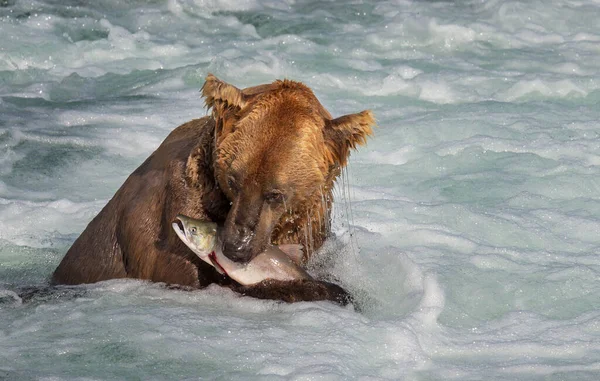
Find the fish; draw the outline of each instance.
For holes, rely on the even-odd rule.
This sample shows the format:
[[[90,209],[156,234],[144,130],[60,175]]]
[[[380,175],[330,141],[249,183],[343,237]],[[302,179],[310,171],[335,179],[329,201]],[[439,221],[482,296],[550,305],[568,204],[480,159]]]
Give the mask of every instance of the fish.
[[[172,224],[174,231],[187,247],[193,251],[198,257],[215,268],[218,272],[227,276],[244,286],[250,286],[268,279],[283,281],[302,280],[314,280],[312,276],[299,265],[302,256],[301,245],[294,244],[277,246],[271,245],[247,263],[241,263],[230,260],[222,251],[220,246],[217,223],[199,220],[180,214],[178,214]]]

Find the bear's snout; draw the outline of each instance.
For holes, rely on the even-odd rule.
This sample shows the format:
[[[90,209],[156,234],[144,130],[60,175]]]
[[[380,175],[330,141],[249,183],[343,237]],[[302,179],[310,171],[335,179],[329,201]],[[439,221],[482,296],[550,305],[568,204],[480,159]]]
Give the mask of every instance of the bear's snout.
[[[257,254],[253,253],[252,242],[255,234],[253,229],[245,226],[235,226],[234,228],[229,230],[228,235],[227,232],[223,240],[223,245],[222,249],[225,256],[234,261],[245,263],[253,259]]]

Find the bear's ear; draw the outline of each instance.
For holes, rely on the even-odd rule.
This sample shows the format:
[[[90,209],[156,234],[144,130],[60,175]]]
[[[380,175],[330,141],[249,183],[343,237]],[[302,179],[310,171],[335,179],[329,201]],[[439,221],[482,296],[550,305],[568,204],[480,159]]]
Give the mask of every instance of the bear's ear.
[[[201,89],[202,96],[205,98],[205,103],[208,108],[219,109],[218,112],[220,112],[225,108],[232,106],[242,109],[245,105],[247,100],[241,90],[234,86],[220,80],[212,74],[208,74],[205,82]]]
[[[366,110],[359,113],[346,115],[330,120],[326,120],[324,130],[324,138],[326,146],[330,154],[330,159],[332,163],[342,166],[346,165],[351,149],[356,149],[358,145],[364,145],[368,136],[372,135],[372,128],[375,124],[375,118],[370,110]]]

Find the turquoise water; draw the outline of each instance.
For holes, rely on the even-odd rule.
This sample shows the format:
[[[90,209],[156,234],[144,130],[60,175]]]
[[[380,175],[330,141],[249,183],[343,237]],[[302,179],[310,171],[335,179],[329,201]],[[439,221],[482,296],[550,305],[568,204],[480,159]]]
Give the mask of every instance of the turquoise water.
[[[172,0],[168,1],[0,1],[0,329],[0,380],[202,379],[335,380],[597,380],[600,373],[600,32],[600,4],[596,1],[391,1],[369,2]],[[334,116],[371,108],[380,125],[368,145],[352,155],[345,185],[338,188],[335,227],[339,239],[325,246],[324,273],[354,292],[366,309],[360,313],[328,303],[284,304],[245,298],[215,286],[191,293],[133,280],[117,280],[26,297],[28,287],[42,287],[72,242],[128,176],[178,124],[206,114],[198,91],[209,71],[241,88],[285,77],[306,82]]]

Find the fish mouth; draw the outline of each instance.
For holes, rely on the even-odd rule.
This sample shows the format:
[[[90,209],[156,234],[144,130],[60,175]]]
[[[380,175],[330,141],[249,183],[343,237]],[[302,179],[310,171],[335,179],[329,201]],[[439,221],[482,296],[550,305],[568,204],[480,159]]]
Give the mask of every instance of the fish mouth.
[[[183,221],[178,215],[172,223],[172,227],[178,236],[184,243],[189,244],[190,242],[188,238],[185,233],[185,230]]]

